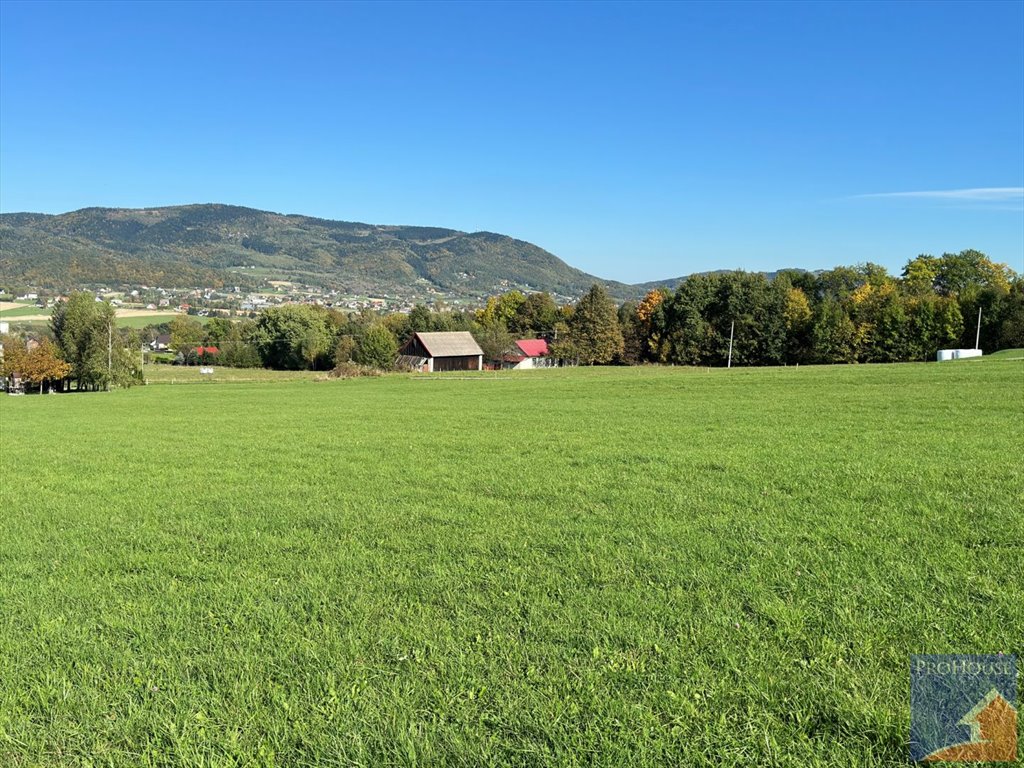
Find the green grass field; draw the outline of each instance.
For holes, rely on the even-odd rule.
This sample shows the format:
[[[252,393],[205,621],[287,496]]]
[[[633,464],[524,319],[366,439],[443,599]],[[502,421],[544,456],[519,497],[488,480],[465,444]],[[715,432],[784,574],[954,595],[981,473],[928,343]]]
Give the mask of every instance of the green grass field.
[[[0,397],[0,766],[47,766],[884,766],[908,763],[908,654],[1023,651],[1024,362],[996,359],[973,365],[940,364],[723,370],[652,368],[564,370],[500,374],[142,387],[106,394]]]
[[[165,312],[160,314],[123,317],[118,317],[116,322],[118,327],[139,329],[147,327],[171,322],[177,315],[177,313],[171,312]],[[192,315],[191,318],[204,325],[209,322],[211,318],[204,316]]]
[[[14,310],[3,313],[1,319],[10,321],[12,326],[36,332],[44,331],[49,328],[49,319],[50,311],[33,307],[34,311],[22,310]],[[164,312],[159,314],[136,316],[118,317],[116,321],[117,327],[138,329],[170,322],[178,313]],[[195,320],[203,324],[209,323],[210,317],[192,316]],[[25,320],[20,318],[36,315],[46,315],[46,319]]]
[[[291,381],[310,381],[327,377],[327,372],[299,371],[279,371],[263,369],[237,369],[214,365],[212,374],[206,375],[200,372],[200,366],[179,366],[164,364],[146,364],[143,369],[143,377],[149,385],[168,384],[200,384],[204,385],[230,383],[277,383]]]
[[[48,310],[41,308],[34,303],[7,309],[0,309],[0,320],[8,321],[9,320],[13,321],[20,317],[44,314],[48,314]]]
[[[1024,359],[1024,349],[1005,349],[984,356],[980,358],[967,358],[967,360],[979,361],[996,359],[1001,360],[1017,360]]]

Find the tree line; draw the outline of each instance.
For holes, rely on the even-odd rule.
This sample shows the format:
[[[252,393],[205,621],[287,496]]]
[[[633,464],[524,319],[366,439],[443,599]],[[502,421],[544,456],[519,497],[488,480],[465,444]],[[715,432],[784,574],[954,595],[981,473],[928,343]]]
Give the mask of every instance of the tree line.
[[[499,362],[518,338],[546,338],[553,356],[573,364],[633,364],[650,363],[709,366],[726,365],[732,332],[732,362],[737,365],[766,365],[920,361],[932,359],[939,348],[975,346],[976,317],[981,309],[980,347],[989,351],[1024,346],[1024,280],[1006,265],[995,263],[976,250],[938,256],[921,255],[907,262],[899,277],[872,262],[814,273],[790,269],[769,277],[761,273],[733,271],[690,276],[674,289],[654,289],[640,300],[616,304],[601,285],[594,285],[577,303],[559,306],[550,294],[513,291],[489,298],[482,308],[467,311],[417,305],[409,314],[343,313],[315,306],[294,305],[272,308],[252,322],[213,321],[204,328],[190,318],[178,318],[175,323],[192,325],[190,342],[227,343],[225,362],[233,353],[264,367],[323,369],[350,362],[383,369],[390,368],[401,342],[417,331],[470,331],[480,345],[487,361]]]
[[[327,370],[350,364],[387,371],[393,367],[401,343],[416,331],[470,331],[489,361],[499,362],[520,338],[547,338],[552,355],[571,364],[670,364],[709,366],[726,365],[732,331],[732,360],[735,365],[931,361],[939,348],[975,346],[976,318],[981,310],[980,346],[987,351],[1024,346],[1024,279],[1005,265],[995,263],[976,250],[938,256],[921,255],[909,261],[898,277],[871,262],[816,273],[786,269],[770,278],[763,274],[735,271],[690,276],[674,289],[654,288],[640,300],[617,304],[600,284],[592,287],[577,303],[559,306],[550,294],[513,291],[491,297],[476,311],[418,305],[409,313],[344,312],[316,305],[287,305],[270,308],[254,319],[211,318],[206,324],[182,314],[170,321],[171,346],[181,363],[288,369]],[[116,327],[114,308],[86,293],[77,293],[55,306],[49,327],[54,338],[30,350],[18,339],[5,339],[4,376],[18,370],[27,382],[90,391],[141,382],[141,345],[161,329],[136,332]]]
[[[179,363],[200,364],[211,362],[237,367],[260,367],[289,370],[327,370],[350,363],[386,371],[393,367],[401,344],[415,332],[470,331],[479,342],[488,359],[500,359],[517,338],[555,335],[572,309],[558,306],[548,293],[525,295],[514,291],[488,300],[486,306],[478,310],[451,309],[439,304],[432,308],[419,304],[408,313],[381,314],[370,310],[347,312],[312,304],[293,304],[269,308],[254,319],[211,318],[205,323],[187,315],[178,315],[166,326]],[[148,334],[152,339],[159,329],[154,327]]]
[[[760,273],[731,272],[692,276],[673,291],[653,290],[639,302],[620,306],[619,317],[625,341],[622,362],[651,362],[710,366],[726,364],[730,334],[734,327],[733,364],[748,365],[921,361],[934,359],[937,349],[953,347],[974,348],[978,310],[982,319],[979,345],[989,351],[1024,346],[1024,280],[1005,265],[995,264],[979,251],[968,250],[938,257],[923,255],[909,261],[898,278],[872,263],[820,272],[782,271],[770,280]]]

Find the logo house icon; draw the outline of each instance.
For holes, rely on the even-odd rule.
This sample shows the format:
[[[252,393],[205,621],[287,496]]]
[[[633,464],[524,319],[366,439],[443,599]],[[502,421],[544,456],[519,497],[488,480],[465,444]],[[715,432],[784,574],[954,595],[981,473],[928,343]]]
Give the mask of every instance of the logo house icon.
[[[911,657],[911,759],[923,762],[1013,762],[1017,759],[1018,736],[1016,700],[1017,669],[1015,656],[949,655],[921,655]]]
[[[967,726],[970,730],[970,741],[938,749],[924,757],[925,761],[983,761],[1006,762],[1015,761],[1017,753],[1017,713],[1014,707],[993,687],[987,694],[958,721],[958,725]]]

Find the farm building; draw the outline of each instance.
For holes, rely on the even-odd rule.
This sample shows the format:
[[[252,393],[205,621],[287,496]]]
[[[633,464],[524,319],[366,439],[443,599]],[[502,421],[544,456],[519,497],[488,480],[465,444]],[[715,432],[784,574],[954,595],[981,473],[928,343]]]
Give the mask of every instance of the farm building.
[[[399,350],[399,363],[408,367],[427,372],[471,370],[482,370],[483,352],[469,332],[421,332],[413,335]]]
[[[502,368],[520,369],[553,367],[557,365],[557,361],[549,356],[549,348],[545,339],[524,339],[517,341],[504,355],[502,361]]]

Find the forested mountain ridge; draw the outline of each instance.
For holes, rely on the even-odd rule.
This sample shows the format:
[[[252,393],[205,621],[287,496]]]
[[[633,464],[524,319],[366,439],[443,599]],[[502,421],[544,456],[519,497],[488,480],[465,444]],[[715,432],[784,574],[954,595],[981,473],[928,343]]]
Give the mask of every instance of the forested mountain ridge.
[[[145,209],[88,208],[57,215],[26,213],[0,214],[0,279],[28,284],[62,287],[99,282],[168,285],[210,285],[247,282],[245,270],[254,267],[302,282],[321,284],[352,293],[402,293],[414,289],[461,296],[483,295],[513,288],[543,290],[566,296],[579,295],[595,282],[604,284],[613,295],[625,298],[642,294],[641,288],[598,278],[573,267],[538,246],[500,234],[417,226],[390,226],[331,220],[218,204],[199,204]]]

